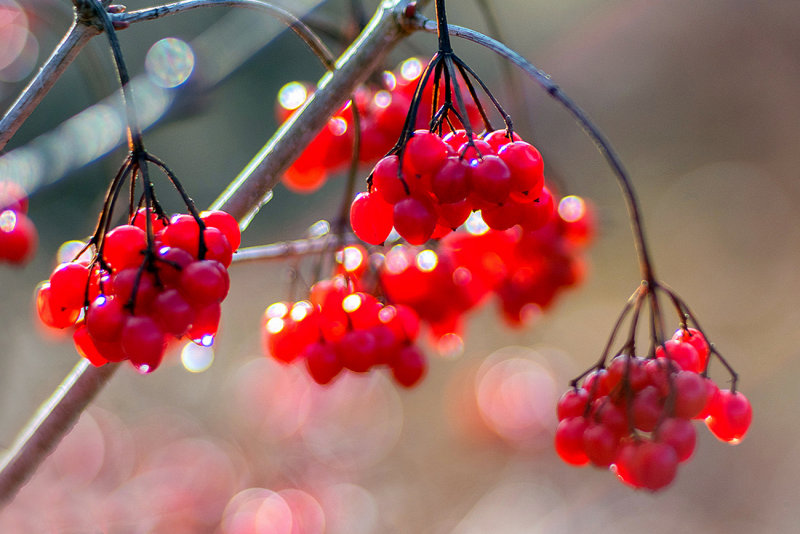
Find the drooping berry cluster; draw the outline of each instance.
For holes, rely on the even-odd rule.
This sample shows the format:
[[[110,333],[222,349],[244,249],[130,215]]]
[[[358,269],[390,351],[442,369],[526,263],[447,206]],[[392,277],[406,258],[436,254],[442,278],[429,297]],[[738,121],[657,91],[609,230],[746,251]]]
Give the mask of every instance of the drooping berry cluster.
[[[23,188],[14,182],[0,180],[0,261],[6,261],[13,264],[23,264],[32,257],[38,242],[38,235],[32,220],[27,216],[28,204],[27,196]]]
[[[752,416],[751,404],[742,393],[720,388],[706,375],[710,348],[701,332],[693,328],[679,328],[671,339],[659,346],[652,357],[646,359],[624,354],[617,355],[607,367],[597,368],[585,377],[582,386],[567,391],[558,402],[559,423],[555,437],[556,450],[564,461],[573,465],[591,464],[598,467],[611,469],[620,480],[636,488],[659,490],[670,484],[676,476],[678,464],[690,459],[695,447],[696,435],[692,420],[702,419],[713,434],[722,441],[736,444],[746,435]]]
[[[421,245],[433,237],[441,237],[464,223],[472,212],[480,210],[485,222],[493,229],[504,230],[516,225],[533,229],[541,227],[550,215],[552,199],[544,191],[544,170],[541,155],[535,147],[507,130],[496,130],[480,138],[471,139],[465,130],[456,130],[442,137],[426,130],[416,130],[399,153],[387,155],[378,162],[369,179],[370,190],[355,197],[351,207],[351,222],[354,232],[363,240],[372,244],[382,244],[393,228],[410,244]]]
[[[263,344],[265,353],[282,362],[304,361],[312,378],[320,384],[328,384],[344,369],[359,373],[365,373],[376,367],[388,365],[396,382],[406,387],[412,387],[421,380],[427,369],[426,357],[415,344],[420,328],[418,315],[408,307],[400,305],[385,305],[369,293],[357,290],[343,274],[321,281],[313,285],[308,299],[292,303],[277,302],[266,309],[262,324]]]
[[[239,228],[234,218],[225,212],[213,211],[200,214],[201,226],[193,216],[179,213],[167,221],[141,208],[129,224],[119,226],[106,233],[94,259],[61,263],[53,272],[49,280],[39,285],[36,292],[37,313],[45,325],[55,328],[75,327],[73,338],[78,352],[96,366],[128,360],[141,372],[150,372],[159,366],[169,341],[183,337],[208,346],[213,342],[220,320],[220,304],[229,291],[229,279],[227,269],[240,242]],[[155,238],[150,249],[147,237],[147,217]]]
[[[363,164],[372,164],[389,151],[402,131],[423,65],[418,58],[408,58],[393,72],[385,71],[380,85],[362,87],[354,95],[360,130],[358,161]],[[353,102],[349,101],[336,112],[323,129],[303,151],[283,176],[282,181],[291,190],[302,193],[308,193],[318,190],[326,181],[328,176],[345,168],[352,158],[355,133],[355,119],[353,115]],[[309,84],[295,81],[283,86],[277,95],[276,118],[282,122],[289,118],[295,110],[299,109],[313,93],[313,87]],[[433,88],[430,84],[421,96],[422,102],[429,108],[433,100]],[[467,107],[468,116],[475,122],[480,116],[476,106],[470,103]],[[420,115],[416,122],[418,128],[427,127],[427,119]],[[441,101],[444,90],[443,86],[439,92]]]

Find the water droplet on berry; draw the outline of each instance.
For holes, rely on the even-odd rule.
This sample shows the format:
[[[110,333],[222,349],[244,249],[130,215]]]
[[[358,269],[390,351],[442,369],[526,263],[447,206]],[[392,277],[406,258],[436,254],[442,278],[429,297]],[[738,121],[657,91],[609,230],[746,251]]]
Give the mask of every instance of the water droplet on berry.
[[[574,222],[582,218],[586,211],[586,206],[584,200],[580,197],[573,195],[562,197],[558,205],[557,211],[562,219],[567,222]]]
[[[422,251],[417,254],[415,263],[418,269],[424,272],[429,272],[433,271],[436,267],[438,263],[438,256],[433,250],[427,249]]]
[[[195,62],[195,55],[189,44],[182,40],[170,37],[162,39],[153,44],[147,53],[145,60],[145,68],[150,79],[157,85],[164,88],[174,88],[185,82],[192,73]]]
[[[403,78],[409,81],[415,80],[421,75],[423,68],[421,63],[418,58],[409,58],[402,63],[400,67],[400,73]]]
[[[214,360],[214,349],[209,346],[204,346],[193,343],[187,343],[181,351],[181,360],[182,364],[187,371],[194,373],[198,373],[206,371],[212,364]]]
[[[302,106],[308,97],[308,92],[306,88],[302,83],[295,81],[286,84],[279,90],[278,99],[280,106],[287,110],[294,110]]]
[[[479,211],[476,211],[471,214],[465,223],[465,226],[468,232],[473,235],[482,235],[488,232],[490,228],[484,221]]]

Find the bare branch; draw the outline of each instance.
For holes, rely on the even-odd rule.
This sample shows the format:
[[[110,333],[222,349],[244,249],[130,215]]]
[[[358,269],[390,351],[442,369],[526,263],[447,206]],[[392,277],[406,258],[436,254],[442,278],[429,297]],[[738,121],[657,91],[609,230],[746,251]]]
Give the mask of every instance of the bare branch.
[[[92,37],[97,36],[100,32],[95,26],[74,22],[64,37],[43,66],[0,120],[0,151],[4,148],[9,141],[42,100],[58,79]]]

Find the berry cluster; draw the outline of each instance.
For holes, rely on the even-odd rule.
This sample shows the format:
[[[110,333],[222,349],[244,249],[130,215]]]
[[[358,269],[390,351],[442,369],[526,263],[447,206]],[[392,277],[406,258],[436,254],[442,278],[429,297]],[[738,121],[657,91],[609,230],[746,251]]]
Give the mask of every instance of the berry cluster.
[[[386,253],[380,272],[382,287],[391,302],[405,304],[413,308],[431,327],[435,338],[450,333],[459,333],[463,315],[493,294],[499,297],[504,318],[510,325],[520,325],[549,307],[562,289],[576,285],[583,279],[584,267],[582,250],[592,237],[594,222],[591,210],[579,196],[563,197],[557,210],[552,199],[544,205],[549,207],[549,215],[541,229],[532,230],[516,227],[505,230],[490,230],[479,217],[473,216],[464,231],[454,232],[442,239],[435,249],[418,249],[402,245],[395,246]]]
[[[552,210],[551,199],[544,188],[544,171],[542,158],[538,150],[508,130],[496,130],[480,138],[471,138],[465,130],[456,130],[444,136],[425,130],[417,130],[408,139],[399,153],[387,155],[378,162],[369,178],[370,192],[359,194],[352,203],[350,215],[354,233],[370,244],[380,244],[387,238],[393,227],[410,244],[421,245],[433,237],[440,237],[464,223],[473,211],[481,210],[484,221],[493,229],[505,230],[519,224],[524,228],[533,229],[541,227],[548,219]]]
[[[184,337],[207,346],[213,343],[220,317],[220,304],[229,291],[227,268],[240,241],[239,227],[234,218],[222,211],[203,212],[199,222],[191,215],[179,214],[167,220],[141,208],[129,224],[118,226],[105,234],[94,260],[78,260],[60,264],[48,279],[37,287],[36,301],[39,317],[45,325],[55,328],[75,327],[73,338],[78,352],[96,366],[128,360],[142,373],[150,372],[159,366],[169,341]],[[148,243],[147,224],[153,232],[154,242]]]
[[[418,335],[420,327],[418,315],[406,306],[383,305],[374,295],[357,290],[345,275],[337,275],[332,278],[320,281],[312,286],[308,300],[291,303],[277,302],[266,309],[262,327],[264,352],[283,363],[290,363],[298,359],[304,360],[312,379],[321,384],[328,384],[344,369],[363,374],[376,366],[389,366],[396,382],[408,388],[417,384],[426,372],[427,364],[425,356],[414,343]]]
[[[22,187],[14,182],[0,180],[0,261],[6,261],[13,264],[23,264],[34,254],[38,240],[38,235],[34,224],[27,216],[28,203],[26,194]]]
[[[359,88],[353,98],[357,110],[360,130],[358,161],[364,164],[372,164],[389,151],[401,133],[423,66],[418,58],[410,58],[403,62],[395,72],[384,72],[382,85]],[[308,193],[318,190],[325,182],[329,174],[342,170],[352,160],[355,124],[353,114],[353,101],[349,101],[330,118],[324,128],[304,150],[282,177],[283,184],[295,192]],[[313,95],[313,85],[295,81],[284,85],[277,95],[276,118],[283,123]],[[433,100],[433,88],[429,85],[421,97],[429,108]],[[471,104],[466,107],[471,120],[478,120],[480,116],[476,106]],[[416,122],[418,128],[426,126],[427,118],[419,116]],[[440,100],[444,90],[440,90]]]
[[[645,359],[625,354],[616,356],[607,367],[597,368],[586,376],[582,385],[566,392],[558,402],[559,423],[555,437],[556,451],[565,462],[575,465],[591,464],[598,467],[611,468],[620,480],[636,488],[659,490],[670,484],[676,476],[678,464],[689,459],[694,451],[696,435],[692,419],[702,419],[713,434],[722,441],[735,444],[745,436],[753,413],[747,398],[736,390],[721,389],[704,374],[708,363],[710,348],[703,334],[696,329],[682,327],[667,341],[658,347],[653,357]]]

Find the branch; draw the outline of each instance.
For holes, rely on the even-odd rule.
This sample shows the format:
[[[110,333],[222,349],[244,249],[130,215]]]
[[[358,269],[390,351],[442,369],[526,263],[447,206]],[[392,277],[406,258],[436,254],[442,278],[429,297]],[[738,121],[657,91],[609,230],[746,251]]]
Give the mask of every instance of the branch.
[[[358,40],[336,62],[337,71],[326,74],[315,94],[293,118],[282,126],[239,176],[232,182],[210,209],[224,209],[236,217],[243,226],[260,207],[262,200],[271,190],[278,178],[298,154],[298,147],[310,142],[341,103],[380,63],[395,44],[413,30],[402,16],[410,0],[385,0]],[[39,465],[74,425],[81,413],[111,377],[119,365],[111,364],[95,368],[82,359],[21,432],[0,466],[0,505],[8,503],[33,474]],[[290,242],[275,248],[290,253],[301,248],[299,243]]]
[[[95,26],[79,22],[77,18],[46,62],[12,105],[0,121],[0,150],[2,150],[56,82],[91,38],[99,34],[100,30]]]

